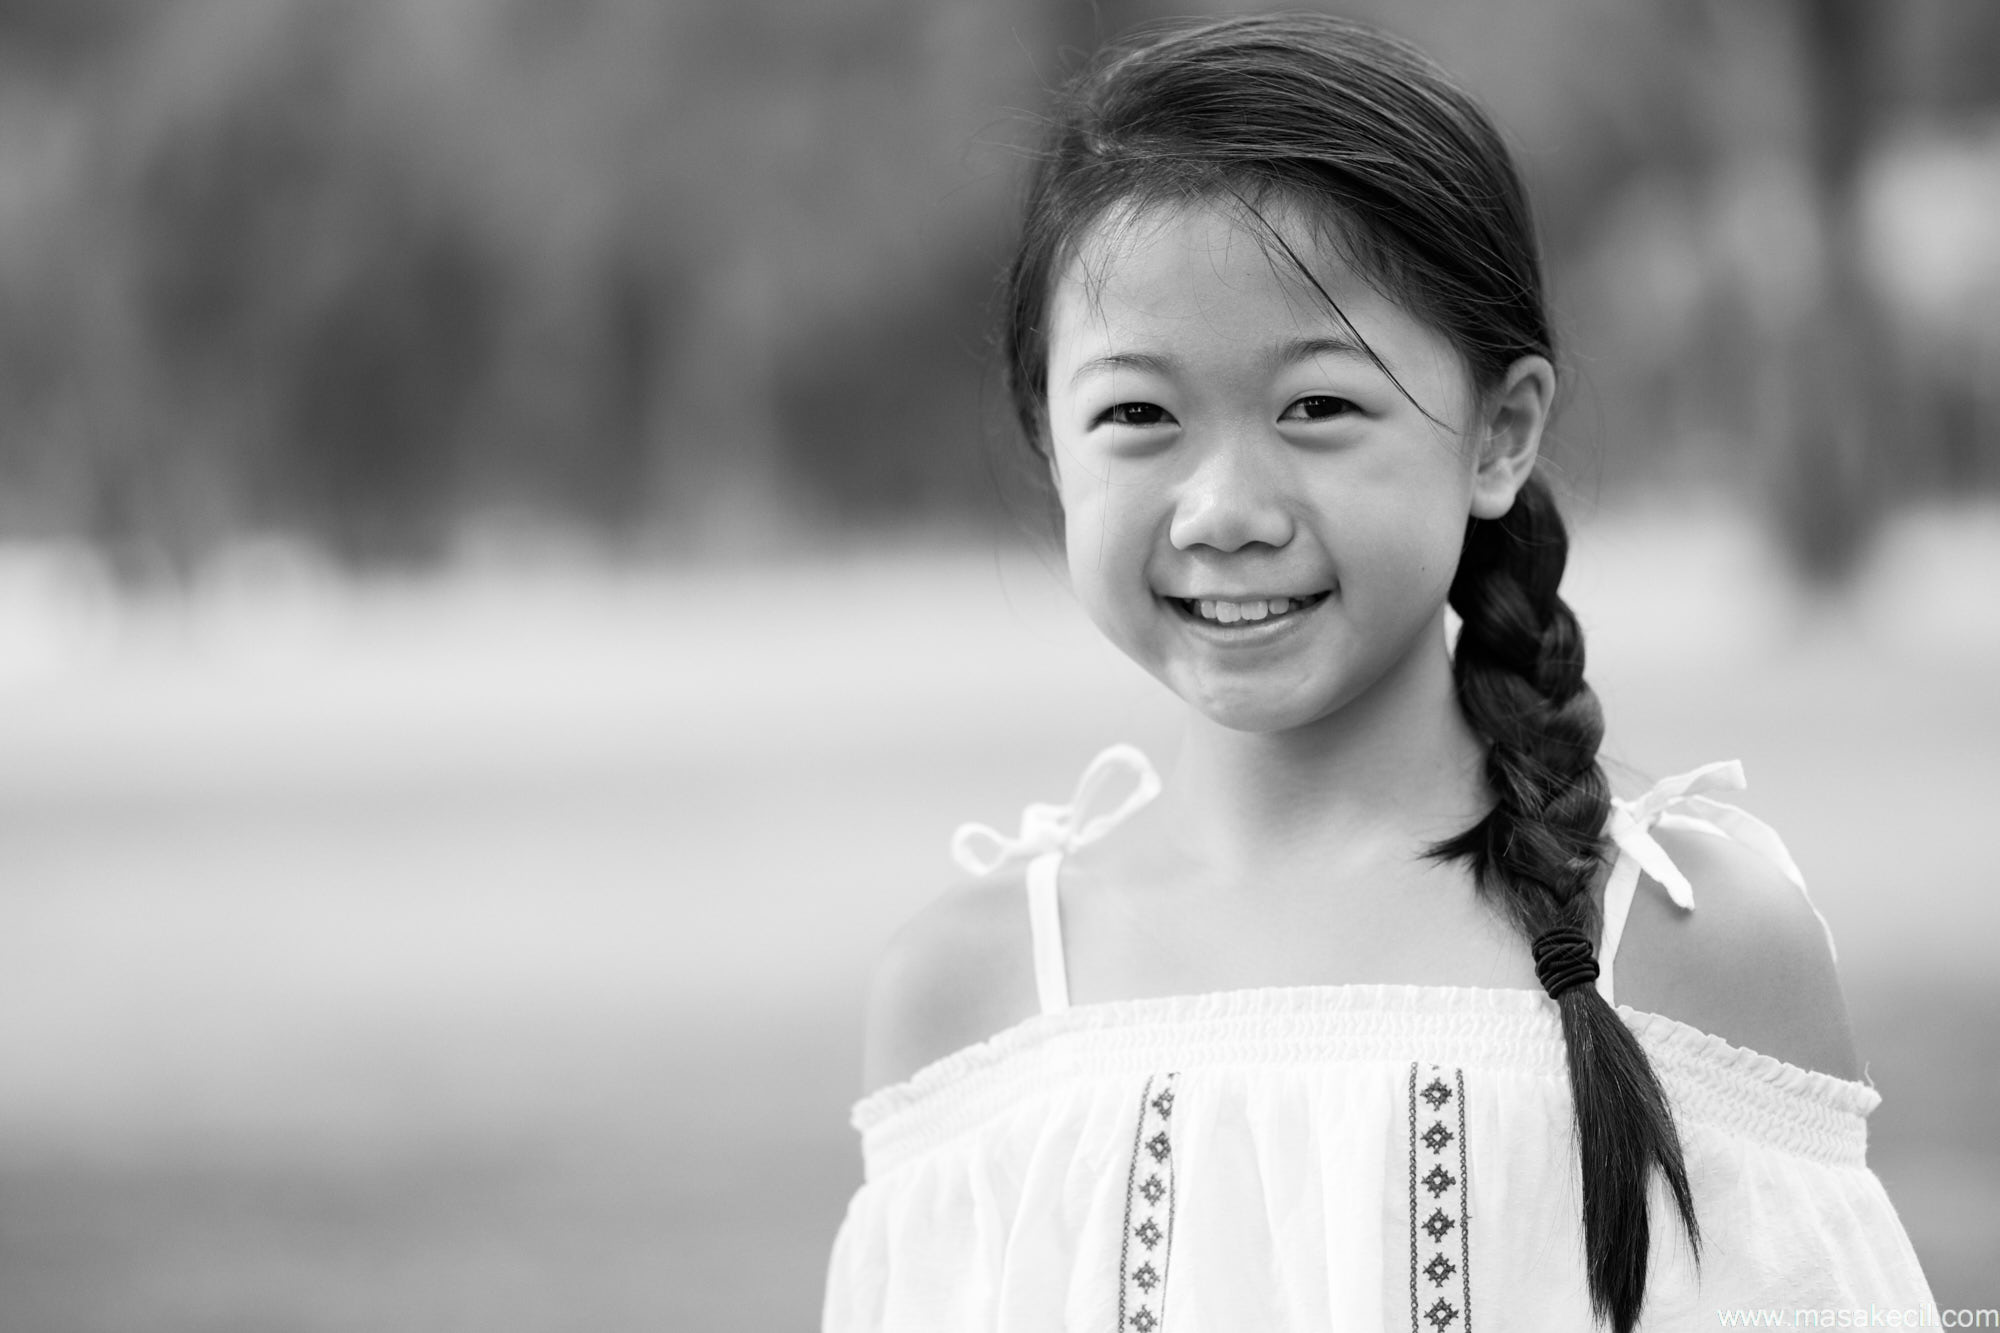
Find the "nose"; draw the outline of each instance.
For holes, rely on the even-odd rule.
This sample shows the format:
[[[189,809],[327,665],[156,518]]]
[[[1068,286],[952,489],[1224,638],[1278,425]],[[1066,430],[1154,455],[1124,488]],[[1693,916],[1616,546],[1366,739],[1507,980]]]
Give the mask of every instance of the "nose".
[[[1169,534],[1173,546],[1184,550],[1201,546],[1229,553],[1254,544],[1282,547],[1294,537],[1294,525],[1287,471],[1254,442],[1239,438],[1218,442],[1206,453],[1177,496]]]

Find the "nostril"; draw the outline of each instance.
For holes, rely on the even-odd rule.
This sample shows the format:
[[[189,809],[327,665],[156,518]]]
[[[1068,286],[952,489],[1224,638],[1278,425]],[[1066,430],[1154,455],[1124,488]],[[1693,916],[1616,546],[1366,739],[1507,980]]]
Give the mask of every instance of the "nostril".
[[[1295,526],[1287,504],[1278,496],[1265,494],[1249,495],[1233,489],[1209,489],[1198,495],[1185,496],[1170,525],[1169,538],[1176,549],[1187,550],[1202,546],[1229,554],[1252,546],[1283,548],[1292,540]]]

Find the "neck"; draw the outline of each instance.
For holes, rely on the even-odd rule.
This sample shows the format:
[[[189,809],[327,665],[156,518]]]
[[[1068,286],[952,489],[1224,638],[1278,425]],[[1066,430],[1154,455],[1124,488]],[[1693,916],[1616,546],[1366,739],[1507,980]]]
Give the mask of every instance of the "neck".
[[[1441,617],[1436,632],[1414,650],[1412,656],[1334,712],[1300,727],[1265,733],[1233,731],[1198,715],[1191,717],[1169,790],[1177,844],[1232,880],[1283,883],[1283,867],[1409,856],[1470,826],[1490,803],[1483,775],[1484,745],[1466,722],[1457,703]]]

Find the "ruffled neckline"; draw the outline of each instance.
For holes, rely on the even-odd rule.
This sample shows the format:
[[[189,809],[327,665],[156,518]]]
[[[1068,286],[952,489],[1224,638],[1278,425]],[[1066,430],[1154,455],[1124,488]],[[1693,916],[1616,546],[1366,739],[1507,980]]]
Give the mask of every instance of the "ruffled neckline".
[[[1007,1069],[1069,1039],[1087,1038],[1095,1049],[1175,1043],[1177,1033],[1227,1030],[1249,1063],[1285,1063],[1303,1034],[1340,1043],[1440,1037],[1476,1043],[1478,1064],[1553,1073],[1563,1070],[1563,1041],[1558,1010],[1541,990],[1372,983],[1270,987],[1084,1003],[1056,1013],[1031,1016],[985,1039],[940,1057],[900,1082],[876,1090],[853,1104],[851,1121],[864,1135],[948,1101],[972,1085],[1004,1079]],[[1763,1097],[1775,1096],[1823,1116],[1864,1118],[1880,1104],[1880,1095],[1871,1085],[1791,1064],[1672,1018],[1620,1004],[1615,1009],[1642,1042],[1665,1080],[1677,1075]],[[1259,1035],[1270,1036],[1272,1051],[1261,1056],[1255,1048]]]

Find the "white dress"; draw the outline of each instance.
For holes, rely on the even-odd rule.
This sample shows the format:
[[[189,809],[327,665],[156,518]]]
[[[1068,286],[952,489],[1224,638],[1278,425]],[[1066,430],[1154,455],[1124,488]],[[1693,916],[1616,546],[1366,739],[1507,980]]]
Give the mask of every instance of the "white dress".
[[[1041,1014],[938,1061],[855,1105],[866,1171],[834,1244],[824,1308],[825,1333],[1055,1333],[1280,1333],[1591,1329],[1570,1096],[1557,1009],[1541,991],[1387,985],[1278,988],[1069,1006],[1055,899],[1061,852],[1093,840],[1157,791],[1158,781],[1137,751],[1116,746],[1091,765],[1072,807],[1031,806],[1016,839],[970,825],[954,841],[962,862],[981,871],[1025,853]],[[1730,1309],[1779,1310],[1931,1310],[1929,1288],[1888,1197],[1865,1161],[1866,1117],[1881,1100],[1872,1087],[1786,1064],[1671,1019],[1621,1006],[1673,1103],[1704,1240],[1698,1271],[1657,1181],[1643,1330],[1717,1328]],[[1742,783],[1730,763],[1662,783],[1637,801],[1615,803],[1610,832],[1621,852],[1608,885],[1599,986],[1609,1000],[1616,947],[1642,869],[1688,908],[1693,894],[1649,832],[1659,824],[1701,827],[1746,841],[1798,876],[1774,833],[1705,792]],[[1137,791],[1109,815],[1084,816],[1121,769],[1140,778]]]

